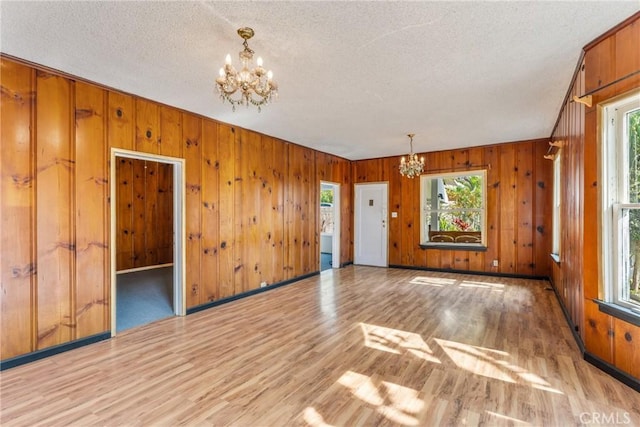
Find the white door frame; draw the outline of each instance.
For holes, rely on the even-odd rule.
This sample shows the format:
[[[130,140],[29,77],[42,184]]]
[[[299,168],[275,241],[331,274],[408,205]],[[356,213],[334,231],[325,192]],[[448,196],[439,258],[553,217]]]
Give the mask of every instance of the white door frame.
[[[384,261],[382,265],[375,265],[377,266],[388,267],[388,199],[389,195],[388,188],[388,181],[376,182],[358,183],[354,184],[354,246],[354,264],[358,264],[362,260],[358,260],[358,248],[360,233],[362,233],[358,222],[360,211],[360,201],[358,200],[359,194],[358,189],[368,186],[383,186],[386,197],[385,203],[382,208],[383,212],[382,213],[383,218],[382,223],[383,233],[384,257]]]
[[[116,242],[117,208],[116,196],[117,192],[116,169],[116,158],[119,157],[151,161],[173,165],[173,222],[174,236],[173,259],[173,305],[175,315],[182,316],[186,315],[185,284],[185,265],[186,261],[185,246],[185,159],[132,151],[112,147],[110,161],[110,250],[111,296],[110,300],[111,308],[111,336],[116,336]]]
[[[334,224],[334,230],[332,238],[332,268],[340,268],[340,245],[341,235],[340,206],[340,184],[338,183],[327,181],[320,181],[320,187],[321,189],[323,184],[332,186],[333,190],[333,202]]]

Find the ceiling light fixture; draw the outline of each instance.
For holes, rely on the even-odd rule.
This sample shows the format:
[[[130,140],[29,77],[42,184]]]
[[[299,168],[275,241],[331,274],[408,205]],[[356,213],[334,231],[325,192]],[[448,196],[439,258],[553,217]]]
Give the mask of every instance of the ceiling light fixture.
[[[410,138],[410,154],[408,155],[408,159],[407,161],[403,155],[399,167],[400,174],[408,178],[412,178],[421,174],[423,170],[424,166],[424,157],[421,157],[419,160],[417,155],[413,153],[413,138],[416,134],[410,134],[406,135]]]
[[[222,101],[228,101],[232,106],[234,112],[237,105],[255,105],[261,112],[261,107],[277,97],[277,84],[272,80],[273,75],[271,71],[267,71],[262,67],[263,63],[261,56],[257,58],[257,67],[252,68],[254,51],[249,48],[247,40],[254,36],[254,30],[248,27],[244,27],[237,30],[238,35],[244,40],[243,44],[244,50],[239,52],[239,57],[243,67],[239,73],[232,65],[231,56],[227,53],[224,67],[220,69],[219,76],[216,80],[216,85],[221,97]],[[233,98],[232,96],[239,91],[240,96]]]

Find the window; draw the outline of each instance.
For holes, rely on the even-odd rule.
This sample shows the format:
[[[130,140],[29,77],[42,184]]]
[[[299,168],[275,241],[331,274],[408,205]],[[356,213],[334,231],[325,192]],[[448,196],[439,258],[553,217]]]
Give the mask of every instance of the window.
[[[486,235],[485,230],[485,217],[486,171],[463,172],[421,176],[421,244],[428,246],[471,246],[484,247]]]
[[[603,111],[603,155],[602,174],[603,190],[602,209],[603,233],[602,237],[603,273],[605,292],[605,299],[609,302],[640,313],[640,93],[636,91],[633,95],[607,105]]]
[[[554,163],[553,168],[553,185],[554,183],[553,192],[553,231],[552,254],[555,255],[554,259],[559,262],[559,259],[561,244],[560,232],[561,228],[560,219],[561,193],[561,148],[556,153],[553,160]]]

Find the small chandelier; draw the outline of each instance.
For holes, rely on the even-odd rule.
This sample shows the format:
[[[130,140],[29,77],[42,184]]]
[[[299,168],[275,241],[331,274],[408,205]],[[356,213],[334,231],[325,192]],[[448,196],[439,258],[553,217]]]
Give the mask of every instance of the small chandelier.
[[[224,67],[220,69],[219,76],[216,80],[216,85],[221,97],[222,101],[228,101],[232,106],[234,112],[237,105],[253,105],[258,107],[258,111],[261,111],[261,107],[273,99],[277,98],[277,84],[272,80],[273,74],[270,70],[268,72],[262,67],[263,63],[261,56],[257,58],[257,67],[251,69],[254,51],[249,48],[247,40],[254,36],[254,30],[247,27],[237,29],[237,32],[244,41],[244,50],[239,52],[239,57],[243,67],[239,73],[232,65],[231,56],[227,53]],[[239,90],[239,97],[231,97]]]
[[[399,166],[399,170],[402,175],[409,178],[412,178],[421,174],[423,170],[424,166],[424,159],[423,157],[419,159],[417,155],[413,153],[413,146],[412,146],[414,134],[410,134],[406,135],[410,138],[410,153],[408,156],[408,162],[403,155],[401,162]]]

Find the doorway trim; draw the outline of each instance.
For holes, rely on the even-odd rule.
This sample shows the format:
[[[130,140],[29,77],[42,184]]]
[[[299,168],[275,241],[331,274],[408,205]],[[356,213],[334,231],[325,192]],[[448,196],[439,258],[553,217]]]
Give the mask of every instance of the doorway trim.
[[[185,287],[185,267],[186,263],[185,240],[186,231],[185,222],[185,159],[152,154],[116,148],[112,148],[110,158],[110,261],[111,291],[110,296],[111,336],[116,336],[116,280],[116,242],[117,224],[116,195],[117,191],[116,170],[116,158],[119,157],[151,161],[166,164],[171,164],[173,168],[173,224],[174,234],[173,257],[173,300],[174,314],[178,316],[184,316],[186,312]]]
[[[328,185],[332,186],[333,194],[333,203],[334,225],[334,230],[332,238],[332,268],[340,268],[341,265],[340,258],[341,225],[341,218],[340,214],[341,210],[340,199],[340,184],[338,183],[323,180],[319,182],[321,191],[323,185]]]

